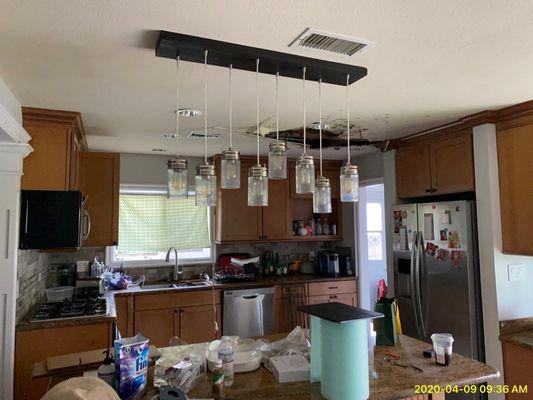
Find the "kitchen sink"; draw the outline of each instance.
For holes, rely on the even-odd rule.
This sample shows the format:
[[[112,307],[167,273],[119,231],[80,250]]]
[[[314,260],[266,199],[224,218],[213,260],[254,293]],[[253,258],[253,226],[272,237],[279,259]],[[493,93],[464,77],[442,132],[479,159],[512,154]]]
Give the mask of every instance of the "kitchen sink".
[[[184,288],[211,286],[211,283],[207,281],[182,281],[180,282],[172,283],[150,284],[146,284],[141,287],[141,289],[146,290],[169,289],[179,289]]]

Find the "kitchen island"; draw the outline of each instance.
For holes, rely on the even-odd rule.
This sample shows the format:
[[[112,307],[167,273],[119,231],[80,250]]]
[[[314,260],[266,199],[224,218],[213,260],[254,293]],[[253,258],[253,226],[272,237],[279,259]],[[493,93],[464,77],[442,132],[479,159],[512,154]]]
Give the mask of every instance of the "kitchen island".
[[[378,375],[378,379],[371,379],[370,386],[370,399],[377,400],[388,400],[408,398],[417,396],[430,397],[444,397],[445,392],[435,393],[435,389],[440,388],[444,391],[460,391],[462,387],[491,381],[499,377],[499,371],[487,365],[466,357],[454,353],[451,365],[446,367],[438,366],[433,359],[424,358],[422,352],[432,346],[427,343],[402,335],[397,346],[393,347],[376,346],[375,355],[375,369]],[[293,400],[322,399],[319,383],[312,384],[308,382],[278,383],[273,375],[262,366],[258,370],[246,373],[236,374],[234,384],[227,389],[227,397],[236,400],[263,399],[289,399]],[[203,380],[187,395],[192,399],[211,398],[211,376]],[[400,359],[392,363],[384,352],[392,351],[400,355]],[[156,393],[154,387],[146,391],[145,399],[150,399]],[[271,341],[281,339],[285,335],[274,335],[267,338]]]

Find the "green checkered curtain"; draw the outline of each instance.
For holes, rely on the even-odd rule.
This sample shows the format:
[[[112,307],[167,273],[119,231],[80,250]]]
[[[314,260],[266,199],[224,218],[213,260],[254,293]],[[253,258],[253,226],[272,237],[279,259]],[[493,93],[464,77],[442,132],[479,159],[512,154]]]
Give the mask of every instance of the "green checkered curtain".
[[[119,235],[118,250],[119,254],[142,254],[162,252],[173,246],[179,250],[209,248],[210,242],[208,224],[208,207],[196,207],[194,197],[189,199],[168,199],[164,196],[142,195],[120,195],[119,226]]]

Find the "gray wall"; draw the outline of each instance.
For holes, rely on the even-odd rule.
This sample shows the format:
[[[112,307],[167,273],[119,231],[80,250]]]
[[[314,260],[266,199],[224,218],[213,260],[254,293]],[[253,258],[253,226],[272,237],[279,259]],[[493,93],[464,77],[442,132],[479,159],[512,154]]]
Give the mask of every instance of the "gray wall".
[[[383,167],[384,154],[380,151],[376,150],[376,151],[357,157],[352,160],[352,164],[357,165],[358,169],[359,177],[360,181],[365,181],[381,179],[384,177],[384,165]]]

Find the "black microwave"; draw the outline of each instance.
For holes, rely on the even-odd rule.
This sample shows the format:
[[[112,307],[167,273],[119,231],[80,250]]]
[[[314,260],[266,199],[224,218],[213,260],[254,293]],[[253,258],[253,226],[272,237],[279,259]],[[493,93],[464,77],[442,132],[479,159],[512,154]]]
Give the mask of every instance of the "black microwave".
[[[21,190],[21,208],[19,248],[22,249],[76,248],[81,246],[89,234],[90,226],[90,218],[84,207],[85,198],[81,192],[76,191]]]

